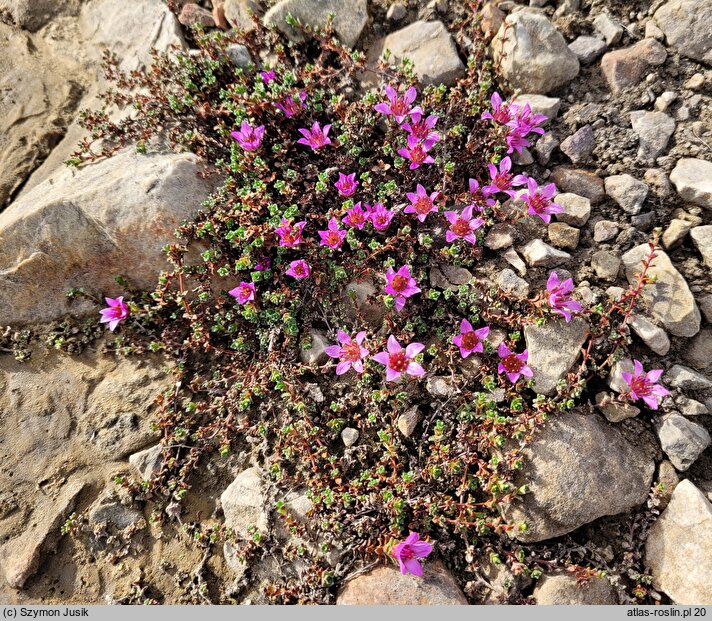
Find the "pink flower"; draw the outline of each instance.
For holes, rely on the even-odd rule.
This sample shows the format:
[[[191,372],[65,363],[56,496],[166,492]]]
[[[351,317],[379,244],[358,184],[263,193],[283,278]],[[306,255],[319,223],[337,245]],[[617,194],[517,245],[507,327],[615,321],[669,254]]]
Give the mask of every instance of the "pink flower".
[[[120,322],[126,319],[129,315],[129,309],[127,305],[123,300],[123,296],[115,298],[104,297],[108,308],[101,309],[100,312],[101,318],[99,323],[108,323],[109,330],[113,332]]]
[[[369,355],[369,351],[363,347],[361,345],[366,335],[365,331],[359,332],[353,340],[345,331],[339,330],[337,334],[337,339],[340,345],[332,345],[325,348],[325,353],[329,356],[340,360],[336,368],[336,375],[342,375],[352,368],[358,373],[363,373],[363,360]]]
[[[310,276],[311,272],[311,268],[305,260],[296,260],[291,262],[288,270],[286,270],[285,274],[293,277],[298,280],[304,279]]]
[[[412,113],[412,122],[407,121],[400,126],[418,141],[423,142],[427,141],[431,145],[439,141],[440,137],[438,133],[432,130],[436,124],[439,118],[437,115],[431,115],[424,119],[420,112]]]
[[[264,126],[260,126],[253,129],[247,121],[242,121],[240,131],[235,131],[231,132],[231,136],[237,141],[244,150],[249,152],[256,151],[260,146],[265,130]]]
[[[399,313],[403,308],[407,298],[421,292],[421,288],[417,287],[417,281],[411,276],[409,265],[403,265],[397,272],[389,267],[385,275],[387,282],[383,290],[388,294],[394,296],[395,300],[395,308]]]
[[[521,154],[523,149],[532,145],[527,139],[526,141],[525,135],[516,130],[511,130],[506,138],[506,143],[508,146],[508,153],[510,154],[514,151],[516,151]]]
[[[551,214],[563,213],[563,207],[558,204],[551,201],[557,192],[555,184],[552,183],[542,187],[538,187],[537,181],[530,177],[527,180],[527,188],[528,192],[524,193],[521,197],[528,206],[528,214],[539,216],[545,223],[549,224],[551,219]]]
[[[333,217],[329,220],[328,229],[324,231],[318,231],[318,233],[321,238],[321,245],[327,246],[332,249],[336,249],[340,248],[348,232],[339,228],[339,222]]]
[[[283,218],[280,223],[280,227],[275,229],[275,233],[279,236],[280,240],[279,245],[285,247],[296,247],[300,245],[303,240],[301,236],[306,222],[304,221],[298,222],[293,225],[291,225],[287,219]]]
[[[271,258],[266,255],[262,255],[259,261],[255,264],[253,269],[256,271],[265,271],[271,269]]]
[[[581,312],[583,308],[580,303],[570,298],[571,293],[574,287],[572,278],[567,279],[562,283],[556,273],[552,271],[547,281],[548,303],[553,312],[563,315],[566,322],[570,321],[572,316],[571,312]]]
[[[350,227],[362,230],[366,223],[370,218],[370,213],[367,213],[362,207],[361,202],[357,202],[352,208],[347,211],[347,215],[341,220]]]
[[[468,320],[462,319],[460,326],[460,334],[453,337],[452,342],[459,347],[462,358],[467,358],[472,352],[479,353],[483,352],[483,342],[488,336],[490,328],[486,326],[475,331]]]
[[[334,184],[341,196],[346,197],[353,195],[356,190],[359,183],[355,178],[357,173],[352,173],[348,175],[339,172],[339,180]]]
[[[261,71],[260,74],[265,84],[269,84],[271,82],[275,79],[275,72],[273,71]]]
[[[409,136],[407,148],[402,148],[398,150],[398,154],[411,162],[409,167],[412,171],[424,164],[431,164],[435,162],[434,158],[428,154],[429,145],[432,146],[429,142],[419,142],[411,140],[412,136]]]
[[[628,395],[631,399],[635,400],[642,399],[652,410],[657,410],[660,402],[662,398],[670,394],[668,390],[661,385],[656,383],[663,373],[663,369],[656,369],[645,373],[642,363],[638,360],[634,360],[634,373],[622,372],[621,377],[627,383],[630,388]]]
[[[389,85],[385,85],[385,92],[389,102],[382,102],[374,106],[374,110],[387,116],[393,115],[397,124],[401,124],[406,117],[418,113],[422,114],[422,109],[419,107],[411,107],[417,95],[417,91],[415,87],[410,87],[402,96],[398,96],[397,91]]]
[[[294,96],[286,96],[281,103],[275,103],[274,105],[280,110],[289,118],[290,118],[302,110],[306,108],[305,103],[307,96],[306,92],[302,91],[299,95],[297,100],[295,100]]]
[[[496,91],[491,97],[492,112],[488,111],[482,114],[482,120],[486,120],[489,119],[500,125],[507,125],[512,120],[513,112],[516,112],[517,108],[516,104],[504,103],[500,95]]]
[[[469,179],[469,191],[473,201],[476,205],[485,205],[490,206],[494,205],[496,201],[491,196],[489,192],[484,187],[480,188],[478,180],[473,179]]]
[[[412,203],[404,208],[404,213],[413,213],[417,214],[417,218],[420,222],[424,222],[428,214],[432,212],[438,212],[438,207],[433,203],[441,193],[435,192],[429,195],[425,189],[421,184],[417,184],[416,193],[407,193],[406,196]]]
[[[433,547],[430,543],[419,540],[419,534],[415,532],[411,532],[407,538],[402,542],[393,547],[392,556],[399,562],[401,573],[405,575],[409,573],[419,577],[422,576],[422,568],[417,559],[426,557],[431,554]]]
[[[483,192],[489,194],[495,194],[499,192],[503,192],[512,198],[516,198],[516,194],[511,188],[514,186],[519,186],[527,184],[527,177],[524,175],[514,175],[510,173],[512,163],[510,157],[504,157],[499,164],[499,171],[494,164],[488,164],[488,168],[491,180],[490,184],[483,187]]]
[[[296,142],[308,146],[310,146],[314,151],[332,143],[328,136],[331,126],[330,124],[325,125],[323,130],[318,122],[314,122],[312,126],[311,131],[303,128],[297,130],[304,136]]]
[[[372,357],[379,364],[386,366],[386,381],[392,381],[397,379],[404,373],[416,377],[422,377],[425,373],[423,367],[418,363],[413,360],[425,347],[422,343],[411,343],[404,350],[392,334],[388,338],[387,345],[387,351],[381,352]]]
[[[498,350],[498,354],[501,359],[498,366],[498,373],[505,373],[511,382],[515,385],[521,376],[532,378],[534,373],[526,363],[528,358],[528,349],[518,354],[513,354],[503,341],[499,346]]]
[[[445,216],[450,223],[450,227],[446,233],[446,241],[449,243],[456,239],[461,238],[472,244],[478,243],[474,232],[484,224],[484,218],[473,218],[474,205],[467,205],[460,214],[453,211],[448,211],[444,213]]]
[[[538,126],[547,120],[546,116],[542,114],[533,114],[528,102],[521,106],[515,106],[515,116],[506,124],[518,133],[524,136],[530,133],[545,134],[544,129]]]
[[[244,304],[255,299],[255,285],[251,282],[245,282],[243,281],[235,288],[228,292],[230,295],[236,298],[239,304]]]
[[[386,209],[384,205],[380,203],[376,203],[372,207],[368,207],[369,213],[369,218],[374,228],[379,231],[384,231],[389,227],[390,223],[395,215],[393,211]]]

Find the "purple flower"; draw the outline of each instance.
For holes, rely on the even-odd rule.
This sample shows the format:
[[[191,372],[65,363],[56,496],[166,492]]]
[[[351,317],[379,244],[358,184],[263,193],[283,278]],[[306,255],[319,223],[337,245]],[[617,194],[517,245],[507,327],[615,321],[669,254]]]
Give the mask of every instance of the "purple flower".
[[[275,78],[275,72],[273,71],[261,71],[260,74],[264,83],[268,84],[274,80]]]
[[[419,540],[419,534],[415,532],[411,532],[407,538],[402,542],[393,547],[392,556],[399,562],[401,573],[405,575],[409,573],[419,577],[422,576],[422,568],[417,559],[426,557],[431,554],[433,547],[430,543]]]
[[[505,373],[511,382],[515,385],[521,376],[532,378],[534,373],[526,363],[528,358],[528,349],[518,354],[515,354],[511,352],[504,342],[499,344],[498,353],[500,360],[498,367],[498,373]]]
[[[435,192],[429,195],[425,189],[421,184],[417,184],[416,193],[407,193],[406,196],[412,202],[404,208],[404,213],[413,213],[417,214],[417,218],[420,222],[424,222],[428,214],[432,212],[438,212],[438,207],[433,203],[441,193]]]
[[[545,134],[544,129],[538,126],[547,120],[546,116],[542,114],[533,114],[528,102],[521,106],[515,106],[515,116],[506,124],[523,137],[530,133]]]
[[[108,323],[109,330],[113,332],[120,322],[126,319],[129,315],[129,309],[127,305],[123,300],[123,295],[116,298],[105,297],[107,308],[101,309],[100,312],[101,318],[99,323]]]
[[[480,188],[478,180],[473,179],[469,179],[469,191],[474,203],[478,205],[483,204],[489,206],[494,205],[496,201],[491,197],[490,193],[486,191],[485,187]]]
[[[260,147],[265,130],[264,126],[253,128],[251,126],[247,121],[242,121],[240,131],[232,131],[230,135],[236,140],[245,151],[254,152]]]
[[[419,112],[412,113],[412,122],[406,122],[401,125],[401,128],[408,132],[416,140],[422,142],[427,142],[432,145],[439,141],[440,137],[437,132],[432,131],[439,118],[437,115],[431,115],[426,118]]]
[[[574,288],[572,279],[570,277],[561,283],[557,274],[552,271],[547,281],[548,303],[553,312],[563,315],[566,322],[570,321],[572,316],[571,312],[581,312],[583,308],[580,303],[571,299],[570,295]]]
[[[459,347],[462,358],[467,358],[472,352],[479,353],[483,352],[483,342],[489,334],[490,328],[486,326],[475,331],[468,320],[462,319],[460,326],[460,333],[452,338],[452,343]]]
[[[325,125],[323,130],[318,122],[314,122],[310,131],[301,127],[298,131],[304,136],[297,141],[297,143],[309,146],[314,150],[317,150],[332,143],[328,136],[331,126],[330,124]]]
[[[413,360],[425,347],[422,343],[411,343],[404,350],[392,334],[388,338],[387,345],[387,351],[381,352],[373,356],[373,360],[386,367],[386,381],[392,381],[398,379],[404,372],[415,377],[422,377],[425,373],[423,367],[418,363]]]
[[[348,175],[339,172],[339,180],[334,184],[341,196],[346,197],[353,195],[356,190],[359,183],[355,178],[357,173],[352,173]]]
[[[286,270],[285,274],[293,277],[298,280],[304,279],[310,276],[311,272],[311,268],[305,260],[295,260],[291,262],[288,270]]]
[[[244,304],[255,299],[255,285],[251,282],[245,282],[243,281],[235,288],[228,292],[230,295],[236,298],[239,304]]]
[[[394,296],[395,300],[395,308],[399,313],[403,308],[407,298],[421,292],[421,288],[417,287],[417,281],[411,276],[409,265],[403,265],[397,272],[389,267],[385,275],[387,282],[383,290],[388,294]]]
[[[656,369],[645,373],[642,363],[638,360],[634,360],[634,373],[622,372],[621,377],[627,383],[630,388],[628,395],[634,400],[642,399],[651,409],[658,410],[659,403],[662,398],[670,394],[668,390],[661,385],[656,383],[663,373],[663,369]]]
[[[395,215],[393,211],[386,209],[384,205],[380,203],[377,203],[368,208],[369,214],[369,218],[374,228],[379,231],[384,231],[389,227],[390,223]]]
[[[513,119],[513,114],[517,109],[517,105],[509,103],[504,103],[500,95],[496,91],[491,97],[492,112],[487,111],[481,116],[482,120],[486,120],[489,119],[500,125],[506,125]]]
[[[271,269],[271,258],[266,255],[262,255],[259,261],[255,264],[253,269],[256,271],[265,271]]]
[[[551,214],[563,213],[563,207],[551,201],[557,192],[555,184],[551,183],[539,188],[537,181],[530,177],[527,180],[527,188],[528,192],[524,193],[521,197],[528,206],[528,214],[539,216],[545,223],[549,224],[551,220]]]
[[[410,165],[410,170],[414,170],[424,164],[431,164],[435,162],[434,158],[428,154],[429,144],[427,141],[421,143],[410,139],[413,137],[409,135],[407,148],[402,148],[398,150],[398,154],[411,162]]]
[[[348,232],[339,228],[339,224],[335,217],[332,217],[329,221],[327,230],[322,231],[318,231],[318,233],[321,238],[321,245],[327,246],[332,249],[336,249],[340,248]]]
[[[296,100],[293,95],[285,97],[281,103],[275,103],[274,105],[280,110],[289,118],[290,118],[305,108],[305,102],[307,98],[306,92],[302,91]]]
[[[352,208],[347,211],[347,215],[341,220],[350,227],[362,230],[366,223],[366,222],[370,220],[370,214],[362,208],[361,202],[357,202]]]
[[[419,107],[411,107],[417,95],[417,91],[415,87],[410,87],[402,96],[398,96],[397,91],[388,84],[384,89],[389,102],[382,102],[374,106],[374,110],[387,116],[392,115],[395,117],[396,123],[401,124],[406,117],[417,113],[422,114],[422,109]]]
[[[506,143],[508,147],[508,153],[510,154],[514,151],[516,151],[521,154],[523,149],[532,145],[527,139],[526,141],[525,135],[516,130],[511,130],[508,134],[506,138]]]
[[[358,373],[363,373],[363,360],[369,355],[369,351],[361,346],[366,334],[365,330],[360,332],[352,339],[345,331],[339,330],[337,334],[337,339],[340,345],[332,345],[325,348],[325,353],[329,356],[340,360],[336,368],[336,375],[342,375],[352,368]]]
[[[488,164],[488,168],[491,180],[490,184],[483,187],[483,193],[492,194],[503,192],[512,198],[516,198],[516,194],[511,188],[515,186],[519,186],[527,184],[527,177],[524,175],[514,175],[510,172],[512,165],[510,157],[504,157],[499,164],[499,170],[494,164]]]
[[[296,247],[300,245],[303,240],[301,236],[306,222],[304,221],[298,222],[293,225],[291,225],[287,219],[283,218],[280,223],[280,227],[275,229],[275,233],[279,236],[280,240],[279,245],[285,247]]]
[[[474,232],[484,224],[484,218],[473,218],[474,205],[467,205],[460,214],[453,211],[448,211],[443,213],[451,225],[446,233],[446,241],[449,243],[456,239],[461,238],[474,245],[478,241]]]

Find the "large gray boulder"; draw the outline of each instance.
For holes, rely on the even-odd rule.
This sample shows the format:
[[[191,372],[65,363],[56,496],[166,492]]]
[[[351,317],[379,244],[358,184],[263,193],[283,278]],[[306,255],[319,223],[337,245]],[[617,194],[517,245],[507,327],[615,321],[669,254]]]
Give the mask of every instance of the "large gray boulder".
[[[668,44],[675,48],[682,55],[707,64],[712,64],[712,19],[712,0],[669,0],[655,12],[654,17],[666,37]]]

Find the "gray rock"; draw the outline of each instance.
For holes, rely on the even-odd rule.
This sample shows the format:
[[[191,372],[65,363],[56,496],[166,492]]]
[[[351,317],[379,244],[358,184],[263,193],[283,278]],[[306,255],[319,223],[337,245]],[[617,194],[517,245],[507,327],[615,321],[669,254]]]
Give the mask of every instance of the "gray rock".
[[[523,147],[520,152],[515,151],[512,155],[512,160],[514,164],[521,166],[528,166],[534,163],[534,158],[530,151],[525,147]]]
[[[655,110],[662,112],[667,111],[670,106],[678,97],[677,93],[673,91],[666,91],[656,98],[654,105]]]
[[[430,284],[444,290],[448,290],[457,291],[461,285],[469,283],[473,278],[473,274],[465,268],[446,264],[442,264],[431,269],[429,274]]]
[[[712,294],[709,294],[699,297],[697,301],[700,309],[706,318],[707,322],[712,323]]]
[[[705,404],[682,395],[675,398],[675,404],[684,416],[699,416],[708,414],[709,412],[708,408]]]
[[[557,166],[552,171],[552,180],[560,191],[567,193],[572,193],[587,198],[592,205],[597,205],[605,199],[604,181],[593,172],[579,169],[574,169],[562,166]]]
[[[245,69],[247,69],[253,62],[248,50],[244,45],[238,44],[232,44],[226,47],[226,52],[231,61],[238,67]]]
[[[561,142],[560,149],[564,153],[569,157],[574,164],[577,164],[586,161],[590,156],[595,146],[595,139],[592,127],[589,125],[585,125]]]
[[[531,93],[518,95],[513,102],[520,106],[529,105],[533,113],[545,115],[550,120],[554,120],[557,116],[560,108],[561,102],[560,98]]]
[[[712,386],[712,381],[705,376],[691,369],[682,365],[675,365],[669,369],[664,378],[667,383],[670,387],[677,388],[684,390],[709,390]]]
[[[258,0],[217,0],[222,2],[225,18],[233,28],[241,30],[245,32],[249,32],[255,29],[255,25],[251,15],[261,15],[260,7]]]
[[[679,195],[685,200],[708,209],[712,209],[712,163],[706,160],[690,158],[681,158],[677,163],[670,176],[670,181],[674,184]]]
[[[341,431],[341,437],[343,442],[346,447],[350,447],[354,445],[357,441],[359,437],[359,432],[356,428],[346,427]]]
[[[663,64],[668,56],[664,47],[657,41],[653,39],[644,39],[629,47],[620,49],[606,53],[601,60],[601,69],[610,89],[614,94],[618,94],[625,89],[639,84],[651,67]]]
[[[201,26],[204,28],[208,28],[215,27],[215,22],[211,12],[204,8],[192,2],[190,3],[184,4],[179,15],[178,19],[180,23],[188,27]]]
[[[703,493],[689,480],[683,480],[676,486],[668,506],[651,528],[648,535],[645,548],[645,561],[652,574],[654,587],[666,593],[676,604],[689,605],[709,605],[712,601],[712,582],[708,579],[712,572],[712,506]]]
[[[260,471],[257,467],[252,467],[239,474],[220,496],[221,505],[225,516],[225,525],[234,531],[238,536],[250,540],[249,528],[253,526],[264,535],[268,530],[268,516],[264,509],[264,500],[262,490],[262,479]]]
[[[324,333],[319,330],[311,329],[309,333],[309,339],[310,347],[300,347],[300,360],[305,364],[322,364],[329,360],[325,350],[330,344]]]
[[[386,14],[386,18],[390,21],[399,21],[403,19],[406,15],[407,11],[406,7],[400,3],[393,3],[388,9]]]
[[[552,133],[546,133],[537,140],[534,148],[537,158],[538,163],[541,165],[545,165],[550,161],[551,157],[555,150],[559,146],[559,142]]]
[[[434,397],[449,398],[455,394],[455,387],[450,376],[429,376],[426,381],[426,389],[430,395]]]
[[[612,396],[605,392],[598,392],[595,398],[596,405],[606,419],[613,423],[618,423],[624,420],[635,417],[640,413],[639,409],[631,404],[615,400]]]
[[[637,156],[640,160],[647,161],[652,161],[664,152],[671,137],[675,130],[675,121],[667,115],[661,112],[641,112],[637,111],[631,113],[632,128],[639,138],[639,145]]]
[[[587,223],[591,213],[591,203],[589,199],[572,193],[562,193],[555,196],[555,201],[562,206],[564,212],[556,215],[557,220],[563,222],[572,226],[581,227]]]
[[[600,243],[614,239],[618,234],[620,230],[617,221],[601,220],[594,224],[594,241]]]
[[[143,480],[150,480],[160,469],[162,465],[162,445],[157,445],[150,448],[140,451],[129,456],[128,460],[131,466],[133,466]]]
[[[548,227],[548,238],[554,246],[559,248],[574,249],[578,246],[580,235],[580,230],[565,223],[561,222],[551,222]]]
[[[606,51],[607,47],[606,43],[600,39],[596,37],[581,35],[574,40],[568,47],[577,57],[582,65],[586,65],[590,64],[596,60]]]
[[[617,279],[621,264],[621,259],[617,254],[609,251],[599,251],[594,253],[591,260],[591,265],[598,277],[604,280],[614,281]]]
[[[691,421],[675,412],[666,416],[658,431],[662,449],[678,471],[686,471],[697,459],[702,452],[712,443],[712,439],[706,429],[700,425]]]
[[[632,214],[636,214],[640,212],[647,196],[649,189],[648,185],[636,179],[628,174],[612,175],[604,179],[604,184],[606,192],[626,213]]]
[[[109,524],[120,530],[123,530],[134,524],[143,518],[142,513],[135,508],[130,506],[130,499],[126,498],[127,504],[123,504],[120,498],[112,490],[103,495],[94,503],[89,512],[89,521],[95,524]]]
[[[671,220],[670,224],[663,234],[662,239],[663,246],[667,249],[673,249],[681,245],[687,235],[692,227],[691,223],[685,220],[677,218]]]
[[[569,260],[571,255],[563,251],[557,249],[550,246],[540,239],[534,239],[520,249],[528,265],[535,267],[543,266],[544,267],[555,267]]]
[[[528,364],[534,374],[533,378],[535,382],[534,389],[536,393],[549,395],[555,392],[557,384],[572,368],[579,356],[581,347],[586,339],[589,327],[587,322],[583,319],[574,317],[570,322],[566,322],[562,319],[550,320],[540,326],[533,324],[525,324],[524,333],[528,351]]]
[[[669,332],[676,336],[692,337],[699,331],[701,318],[699,310],[685,280],[673,265],[668,256],[662,250],[658,250],[656,258],[648,271],[648,276],[657,278],[655,282],[644,287],[641,297],[650,308],[654,318],[662,323]],[[649,244],[641,244],[623,255],[623,261],[628,281],[632,284],[637,282],[637,275],[641,270],[642,260],[649,255]]]
[[[519,277],[515,272],[507,268],[500,272],[497,278],[497,284],[503,291],[514,294],[519,297],[524,297],[528,296],[529,290],[529,283],[525,280]]]
[[[514,249],[515,248],[508,248],[502,255],[505,260],[516,269],[518,273],[523,277],[527,272],[526,264],[522,260]]]
[[[368,55],[377,58],[386,50],[390,50],[392,58],[399,59],[407,57],[413,62],[413,70],[420,81],[424,84],[440,84],[453,85],[465,72],[465,68],[458,54],[453,39],[445,26],[439,21],[417,21],[396,32],[391,33],[380,42],[374,45],[373,51]]]
[[[656,480],[656,489],[660,502],[659,509],[663,510],[668,506],[674,491],[680,481],[678,474],[671,462],[667,460],[663,460],[658,467],[658,474]]]
[[[355,0],[345,3],[340,0],[282,0],[269,9],[262,20],[267,27],[276,27],[286,35],[290,40],[297,42],[304,40],[300,31],[287,24],[286,19],[290,14],[304,25],[313,28],[320,28],[324,26],[330,14],[334,14],[333,23],[334,33],[345,46],[353,48],[368,20],[367,5],[367,0]]]
[[[488,232],[484,243],[486,247],[492,250],[499,250],[510,247],[514,244],[514,230],[512,226],[507,224],[495,224]]]
[[[708,0],[669,0],[655,12],[655,20],[665,34],[668,45],[672,46],[682,55],[707,64],[712,64],[712,36],[709,26],[712,21],[712,2]]]
[[[707,328],[702,330],[690,341],[689,345],[685,350],[683,355],[686,361],[696,368],[704,370],[712,368],[712,329]]]
[[[523,10],[507,16],[508,29],[503,25],[491,43],[495,62],[499,63],[503,77],[514,87],[530,93],[549,93],[573,80],[579,74],[579,62],[577,57],[567,46],[563,37],[548,19],[544,15],[527,10]]]
[[[345,286],[342,298],[346,308],[346,317],[351,321],[355,321],[360,317],[372,327],[376,328],[380,327],[387,310],[384,304],[378,298],[378,292],[371,280],[354,280],[350,282]]]
[[[241,579],[245,574],[247,572],[248,566],[245,560],[239,556],[237,548],[229,541],[225,541],[223,548],[223,552],[226,564],[233,574],[236,579]]]
[[[617,598],[614,588],[606,578],[598,576],[594,576],[583,584],[579,584],[575,576],[568,574],[544,575],[538,582],[534,590],[533,595],[538,605],[617,605]]]
[[[618,429],[608,424],[597,415],[568,412],[554,415],[534,438],[533,442],[524,449],[525,465],[520,479],[529,485],[530,491],[522,500],[512,503],[505,512],[508,522],[517,525],[523,521],[527,526],[526,530],[514,529],[514,535],[519,541],[530,542],[542,541],[565,534],[602,516],[622,513],[646,501],[656,465],[638,447],[629,443]]]
[[[422,415],[418,407],[414,406],[397,418],[397,426],[402,435],[407,438],[412,436],[415,429],[422,419]]]
[[[615,45],[620,42],[623,35],[624,29],[618,22],[613,20],[607,13],[603,12],[597,15],[593,22],[593,24],[597,32],[603,36],[608,46]]]
[[[630,325],[633,330],[650,349],[656,353],[663,356],[669,352],[671,344],[666,332],[661,328],[643,316],[639,315],[632,315],[630,319]]]
[[[652,229],[655,223],[656,217],[655,213],[653,211],[644,213],[631,216],[631,224],[637,229],[641,231],[648,232]]]

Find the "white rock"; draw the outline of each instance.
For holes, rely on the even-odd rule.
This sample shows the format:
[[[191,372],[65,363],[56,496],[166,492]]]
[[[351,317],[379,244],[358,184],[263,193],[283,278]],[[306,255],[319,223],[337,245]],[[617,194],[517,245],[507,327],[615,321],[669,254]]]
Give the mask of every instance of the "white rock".
[[[649,189],[648,185],[636,179],[628,174],[610,176],[604,179],[605,191],[626,213],[632,214],[636,214],[640,212],[647,196]]]
[[[706,160],[689,158],[682,158],[677,163],[670,176],[670,180],[675,186],[682,199],[712,210],[712,163]]]
[[[534,239],[520,249],[527,263],[531,266],[536,267],[540,266],[549,267],[555,267],[567,261],[571,258],[570,254],[555,248],[547,244],[542,239]]]
[[[630,325],[634,331],[648,347],[656,353],[664,356],[669,352],[671,344],[666,332],[661,328],[643,316],[639,315],[631,315]]]
[[[252,467],[239,474],[220,496],[221,505],[225,516],[225,525],[234,531],[239,536],[245,539],[251,539],[249,530],[253,525],[258,531],[264,535],[268,530],[268,517],[264,509],[264,500],[262,490],[262,478],[258,467]]]
[[[702,256],[705,264],[712,269],[712,225],[707,225],[705,226],[698,226],[691,229],[690,235],[695,245]]]

